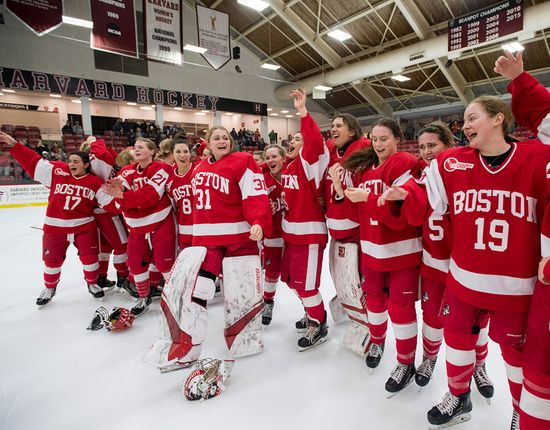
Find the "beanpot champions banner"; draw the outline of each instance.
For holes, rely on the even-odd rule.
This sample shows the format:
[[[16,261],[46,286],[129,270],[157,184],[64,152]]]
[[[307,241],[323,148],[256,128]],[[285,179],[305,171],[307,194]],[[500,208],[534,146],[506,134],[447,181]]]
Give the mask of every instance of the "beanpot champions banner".
[[[35,33],[40,36],[53,30],[62,24],[63,6],[62,0],[6,0],[6,8]]]
[[[94,25],[91,36],[91,45],[92,49],[133,57],[138,57],[137,48],[137,37],[134,4],[133,0],[90,0],[91,15]]]
[[[156,104],[172,107],[179,107],[193,109],[201,109],[216,110],[266,116],[267,112],[267,104],[241,100],[230,99],[207,95],[171,90],[167,90],[87,79],[30,71],[0,67],[0,89],[4,88],[18,89],[39,92],[46,94],[53,93],[78,97],[89,97],[101,100],[126,101],[149,105]]]
[[[227,63],[231,58],[230,47],[229,18],[228,14],[204,7],[196,4],[197,16],[197,22],[199,46],[208,50],[202,55],[213,68],[217,70]]]
[[[181,65],[183,61],[182,32],[182,15],[181,0],[144,0],[143,2],[146,52],[148,59],[172,64]]]

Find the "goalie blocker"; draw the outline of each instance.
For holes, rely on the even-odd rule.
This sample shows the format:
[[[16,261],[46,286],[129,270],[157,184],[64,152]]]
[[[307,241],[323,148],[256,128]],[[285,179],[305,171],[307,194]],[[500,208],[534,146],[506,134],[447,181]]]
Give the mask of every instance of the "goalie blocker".
[[[150,349],[143,361],[158,367],[163,372],[190,366],[200,357],[202,345],[206,338],[207,328],[207,315],[206,302],[214,297],[215,289],[214,280],[198,274],[206,253],[206,247],[188,247],[181,252],[173,267],[161,299],[160,337]],[[260,271],[259,256],[226,257],[223,262],[224,280],[224,298],[226,325],[225,330],[226,342],[231,353],[237,357],[258,353],[263,349],[261,330],[262,289]]]
[[[359,273],[359,246],[354,243],[344,243],[333,239],[330,244],[329,263],[330,272],[336,290],[337,296],[330,301],[330,308],[333,320],[337,322],[347,315],[351,323],[346,332],[344,339],[344,345],[352,351],[362,356],[366,355],[370,342],[370,335],[367,323],[366,303],[364,294],[361,287],[361,281]]]

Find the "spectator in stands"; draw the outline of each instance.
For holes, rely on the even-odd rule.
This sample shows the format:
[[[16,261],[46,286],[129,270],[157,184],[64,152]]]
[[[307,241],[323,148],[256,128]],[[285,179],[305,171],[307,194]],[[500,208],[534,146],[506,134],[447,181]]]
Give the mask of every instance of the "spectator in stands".
[[[54,143],[51,148],[50,152],[49,153],[49,159],[53,161],[61,161],[66,162],[67,160],[67,154],[59,147],[57,143]]]
[[[277,138],[278,136],[276,132],[272,129],[268,136],[269,136],[270,142],[272,144],[277,143]]]
[[[71,125],[69,120],[67,120],[65,125],[61,128],[62,134],[73,134],[73,128]]]
[[[262,138],[264,137],[260,137],[258,141],[258,143],[259,149],[263,151],[265,149],[266,143],[264,139]]]
[[[231,137],[236,141],[238,138],[238,134],[235,129],[236,128],[232,128],[231,132],[230,133]]]
[[[1,151],[0,152],[0,176],[4,176],[7,177],[11,176],[11,166],[9,154],[5,152]]]
[[[41,139],[40,138],[36,148],[36,152],[41,155],[44,153],[42,152],[49,152],[49,148],[45,145]]]
[[[73,132],[76,134],[82,135],[83,134],[83,130],[78,121],[75,121],[75,123],[73,127]]]
[[[415,129],[414,124],[410,123],[409,123],[406,128],[404,135],[405,139],[408,140],[413,140],[415,137],[416,130]]]
[[[118,118],[112,129],[114,131],[115,135],[119,136],[124,132],[124,128],[123,123],[121,118]]]

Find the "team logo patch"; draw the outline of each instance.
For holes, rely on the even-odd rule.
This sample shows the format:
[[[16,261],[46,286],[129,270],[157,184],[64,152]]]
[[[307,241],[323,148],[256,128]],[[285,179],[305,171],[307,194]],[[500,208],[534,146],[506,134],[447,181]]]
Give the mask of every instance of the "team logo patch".
[[[341,246],[339,246],[338,249],[338,257],[343,258],[345,257],[345,247]]]
[[[129,176],[129,175],[134,173],[136,171],[133,169],[128,169],[130,170],[126,170],[121,173],[121,176],[125,177]]]
[[[473,163],[469,163],[459,162],[456,158],[452,157],[450,157],[444,161],[444,169],[449,172],[452,172],[456,170],[464,170],[471,169],[475,166],[474,165]]]
[[[53,173],[59,176],[69,176],[71,175],[63,170],[64,169],[59,168],[55,168]]]
[[[450,308],[449,304],[445,304],[445,305],[442,311],[442,315],[445,316],[449,315],[450,313]]]

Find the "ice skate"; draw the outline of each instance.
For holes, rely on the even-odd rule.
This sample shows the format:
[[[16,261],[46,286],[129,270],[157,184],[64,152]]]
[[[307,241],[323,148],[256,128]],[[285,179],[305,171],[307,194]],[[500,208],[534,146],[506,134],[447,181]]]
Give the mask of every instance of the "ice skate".
[[[271,323],[272,317],[273,312],[274,302],[273,300],[265,300],[264,302],[264,306],[262,312],[262,324],[264,325],[268,325]]]
[[[519,413],[515,410],[514,409],[512,419],[511,421],[510,430],[519,430]]]
[[[494,394],[494,384],[490,379],[487,374],[485,363],[484,364],[476,366],[473,376],[476,386],[479,392],[486,400],[489,405],[491,404],[491,399]]]
[[[104,297],[105,295],[105,293],[103,289],[97,284],[88,284],[88,291],[96,298],[100,299]]]
[[[298,342],[299,351],[304,351],[321,344],[325,342],[327,337],[328,332],[328,328],[326,322],[326,311],[324,321],[325,322],[320,323],[314,320],[309,319],[307,325],[307,329],[305,332],[304,336],[299,339]]]
[[[150,288],[150,295],[151,299],[156,301],[161,299],[163,288],[159,285],[151,285]]]
[[[420,387],[424,387],[430,382],[436,362],[436,360],[432,360],[428,358],[424,357],[422,362],[417,371],[415,375],[415,380],[416,384]]]
[[[470,413],[472,409],[472,405],[469,392],[456,396],[447,391],[441,403],[435,406],[427,413],[427,417],[430,424],[430,429],[439,429],[449,427],[469,420],[471,417]]]
[[[105,294],[106,294],[112,291],[116,288],[116,282],[114,281],[109,280],[106,275],[100,275],[98,278],[97,285],[102,288]]]
[[[367,367],[371,369],[375,369],[379,364],[381,360],[383,354],[384,348],[384,343],[379,344],[371,343],[368,350],[366,358],[366,363]]]
[[[296,321],[295,326],[297,332],[300,333],[305,333],[308,327],[308,318],[306,313],[303,318],[298,321]]]
[[[151,305],[152,300],[150,296],[144,298],[140,298],[135,306],[131,309],[131,313],[137,318],[146,313],[150,308],[150,303]]]
[[[128,296],[133,300],[140,299],[135,285],[125,276],[118,276],[117,281],[117,286],[118,292]]]
[[[387,398],[391,398],[398,393],[408,386],[413,380],[415,375],[415,368],[414,363],[408,365],[400,363],[397,363],[385,385],[385,387],[387,394]]]
[[[41,291],[41,292],[39,296],[36,300],[36,305],[40,308],[41,308],[50,302],[53,297],[55,296],[56,292],[56,288],[46,288]]]

